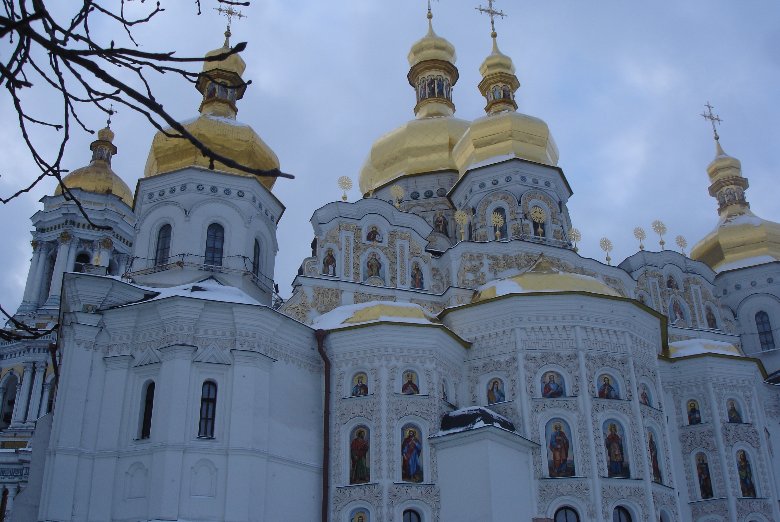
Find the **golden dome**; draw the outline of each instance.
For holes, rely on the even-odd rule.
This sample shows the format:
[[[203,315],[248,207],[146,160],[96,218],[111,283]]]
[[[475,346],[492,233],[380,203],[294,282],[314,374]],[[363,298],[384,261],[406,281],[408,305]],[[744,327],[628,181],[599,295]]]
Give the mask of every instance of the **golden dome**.
[[[423,309],[419,304],[383,301],[373,301],[365,303],[340,306],[316,318],[312,326],[316,329],[330,329],[374,322],[393,322],[426,324],[439,323],[437,319]]]
[[[70,189],[79,189],[89,192],[103,194],[114,194],[131,208],[133,204],[133,193],[126,183],[111,169],[111,157],[117,153],[117,149],[112,142],[115,134],[108,127],[98,131],[98,138],[89,146],[93,153],[92,159],[89,165],[75,170],[66,175],[62,180],[66,187]],[[58,195],[62,194],[62,189],[58,184],[53,195]]]
[[[236,101],[242,98],[247,84],[240,78],[245,69],[245,61],[236,53],[222,60],[204,62],[203,69],[195,86],[203,95],[199,116],[182,124],[187,131],[214,152],[251,169],[262,170],[278,169],[280,165],[276,155],[251,127],[236,120],[237,109]],[[145,178],[193,166],[211,169],[211,160],[187,140],[158,131],[152,142],[144,173]],[[259,177],[236,168],[227,166],[218,161],[214,161],[213,170],[256,178],[270,190],[275,182],[276,177]],[[218,55],[229,51],[228,31],[224,47],[208,52],[205,57]]]
[[[402,176],[446,170],[458,170],[453,155],[453,148],[469,126],[469,122],[452,117],[414,119],[378,139],[373,145],[370,153],[360,173],[359,184],[361,191],[366,194]]]
[[[557,146],[546,123],[541,119],[516,112],[515,92],[521,85],[515,74],[515,68],[511,58],[501,52],[497,44],[497,34],[492,32],[492,51],[480,66],[481,80],[478,86],[487,103],[485,109],[487,115],[472,122],[469,128],[455,148],[453,153],[461,175],[473,166],[493,158],[515,157],[553,166],[557,165],[559,157]]]
[[[478,288],[472,300],[474,303],[484,301],[504,295],[533,293],[584,292],[614,297],[622,297],[617,291],[608,286],[597,278],[581,274],[562,272],[552,267],[543,254],[528,271],[518,275],[490,282]]]
[[[707,169],[711,182],[709,193],[718,200],[720,220],[715,228],[691,249],[691,258],[705,263],[717,272],[780,260],[780,224],[762,219],[754,214],[750,209],[744,193],[749,185],[747,179],[742,176],[740,161],[726,154],[721,147],[720,143],[716,140],[716,156]]]
[[[410,67],[414,66],[425,61],[437,60],[450,63],[455,63],[457,57],[454,46],[447,40],[439,36],[434,32],[432,24],[432,15],[430,11],[428,13],[428,33],[422,38],[414,43],[408,55],[408,60]]]
[[[432,13],[428,10],[428,34],[413,45],[408,57],[410,68],[407,78],[411,86],[415,89],[417,102],[414,110],[416,119],[381,137],[374,143],[360,174],[359,185],[362,192],[368,194],[380,187],[400,177],[415,174],[457,169],[452,153],[454,147],[469,125],[467,121],[454,118],[455,107],[452,101],[452,89],[458,79],[458,71],[455,65],[455,49],[447,40],[436,35],[432,27]]]

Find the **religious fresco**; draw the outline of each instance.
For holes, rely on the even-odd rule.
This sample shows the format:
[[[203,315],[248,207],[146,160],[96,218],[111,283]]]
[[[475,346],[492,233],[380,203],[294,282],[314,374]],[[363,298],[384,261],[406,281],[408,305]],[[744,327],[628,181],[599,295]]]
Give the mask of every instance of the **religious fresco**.
[[[371,226],[366,236],[366,240],[369,242],[380,243],[383,241],[383,237],[377,226]]]
[[[411,272],[411,288],[416,289],[424,289],[424,276],[421,268],[418,262],[413,262]]]
[[[757,497],[756,489],[753,477],[752,469],[749,458],[745,450],[739,450],[736,455],[737,465],[741,495],[742,497],[753,498]]]
[[[620,392],[618,384],[612,377],[606,374],[603,374],[599,376],[597,383],[598,385],[598,397],[604,399],[620,399]]]
[[[413,424],[405,424],[401,431],[402,438],[401,449],[401,458],[402,480],[405,481],[419,483],[423,481],[423,471],[422,440],[420,428]]]
[[[687,416],[689,425],[694,425],[701,424],[702,420],[698,402],[695,400],[689,400],[687,404]]]
[[[350,438],[350,484],[361,484],[370,482],[370,430],[365,426],[357,426],[352,431]]]
[[[448,384],[446,379],[443,379],[441,383],[441,398],[445,401],[449,402],[448,391]]]
[[[352,387],[351,396],[358,397],[365,396],[369,394],[368,382],[368,378],[366,372],[359,372],[354,375],[352,381]]]
[[[660,464],[660,460],[658,444],[658,438],[655,434],[654,430],[648,429],[647,434],[648,454],[650,462],[651,475],[654,482],[661,484],[663,483],[663,479]]]
[[[542,396],[545,398],[557,398],[566,396],[565,382],[560,373],[553,371],[548,371],[543,374],[541,381]]]
[[[640,403],[646,406],[653,407],[652,396],[648,386],[644,383],[640,385]]]
[[[727,402],[727,415],[729,423],[735,423],[739,424],[743,423],[743,418],[738,403],[733,399],[729,399]]]
[[[608,477],[623,478],[630,478],[630,467],[626,450],[626,445],[625,432],[622,425],[619,421],[612,419],[604,422],[602,427],[606,453]]]
[[[406,370],[403,375],[403,383],[401,389],[401,394],[412,395],[418,394],[420,393],[417,373],[410,370]]]
[[[696,463],[696,473],[699,486],[700,495],[702,499],[708,499],[713,497],[712,479],[709,468],[707,456],[703,453],[699,452],[695,457]]]
[[[498,378],[493,378],[488,382],[487,389],[487,399],[488,405],[503,402],[506,400],[504,389],[504,384],[502,380]]]
[[[677,325],[683,326],[687,325],[687,322],[683,308],[679,300],[673,299],[671,308],[671,312],[670,316],[672,324]]]
[[[666,281],[666,285],[668,289],[675,290],[679,290],[679,286],[675,278],[671,275],[669,275]]]
[[[708,328],[713,329],[717,329],[718,327],[717,323],[717,319],[714,313],[710,307],[707,307],[706,314],[706,320]]]
[[[336,259],[332,248],[328,248],[325,255],[323,259],[322,268],[322,275],[335,276],[336,274]]]
[[[370,516],[368,510],[363,508],[359,508],[352,511],[350,515],[349,522],[370,522]]]
[[[449,225],[447,219],[441,211],[436,213],[434,220],[434,227],[435,231],[449,238]]]
[[[546,424],[545,433],[545,439],[548,449],[548,471],[550,477],[570,477],[575,476],[575,469],[574,452],[571,446],[572,436],[570,428],[568,424],[565,420],[558,418],[553,418]]]
[[[376,252],[371,252],[366,259],[365,266],[365,275],[364,280],[368,280],[372,278],[378,278],[384,281],[384,269],[383,265],[379,256]]]

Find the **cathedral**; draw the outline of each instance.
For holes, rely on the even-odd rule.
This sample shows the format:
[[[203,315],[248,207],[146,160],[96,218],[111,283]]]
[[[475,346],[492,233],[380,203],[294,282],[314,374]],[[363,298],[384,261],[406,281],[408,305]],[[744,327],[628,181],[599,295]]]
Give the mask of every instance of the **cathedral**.
[[[275,180],[206,159],[190,142],[160,130],[152,139],[144,169],[133,191],[110,167],[122,144],[109,126],[99,131],[89,163],[63,179],[90,220],[58,188],[32,217],[33,258],[16,320],[41,329],[59,324],[57,333],[35,339],[0,344],[0,520],[19,522],[253,522],[291,520],[333,522],[766,522],[780,521],[780,357],[774,331],[780,323],[780,224],[760,219],[749,206],[741,162],[725,152],[717,134],[707,172],[713,204],[712,230],[686,254],[641,249],[615,266],[581,256],[567,205],[573,194],[551,130],[541,118],[520,113],[514,96],[521,85],[493,27],[492,50],[480,65],[480,84],[459,89],[460,96],[484,96],[484,114],[472,120],[455,118],[456,53],[453,44],[435,32],[430,8],[426,31],[408,52],[408,83],[415,94],[414,119],[376,139],[358,176],[362,199],[333,201],[313,211],[311,255],[301,261],[290,298],[283,301],[275,290],[274,267],[285,206],[273,193]],[[253,170],[278,170],[281,161],[251,125],[236,119],[248,76],[240,53],[206,63],[195,85],[201,97],[197,116],[181,124],[211,150]],[[228,39],[207,56],[223,55],[231,47]]]

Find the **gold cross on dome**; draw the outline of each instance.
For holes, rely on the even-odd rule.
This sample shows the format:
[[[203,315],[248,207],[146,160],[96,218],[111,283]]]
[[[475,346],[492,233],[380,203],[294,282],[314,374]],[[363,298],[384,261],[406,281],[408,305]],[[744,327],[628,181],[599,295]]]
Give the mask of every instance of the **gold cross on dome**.
[[[705,105],[707,112],[702,112],[701,116],[710,121],[712,125],[715,141],[719,140],[719,136],[717,132],[716,124],[722,123],[722,121],[718,115],[713,114],[712,109],[715,109],[708,101]]]
[[[497,16],[503,18],[507,16],[503,11],[497,10],[493,7],[496,0],[488,0],[488,7],[486,8],[481,5],[475,9],[484,14],[488,14],[490,18],[491,27],[492,35],[496,35],[495,26],[495,17]]]
[[[112,116],[118,112],[118,111],[114,109],[113,104],[114,103],[111,103],[108,111],[107,112],[108,116],[106,126],[108,128],[110,128]]]
[[[233,8],[233,6],[229,6],[225,8],[221,6],[213,9],[222,15],[227,17],[228,22],[227,29],[229,32],[231,27],[233,16],[239,19],[247,17],[238,10]]]

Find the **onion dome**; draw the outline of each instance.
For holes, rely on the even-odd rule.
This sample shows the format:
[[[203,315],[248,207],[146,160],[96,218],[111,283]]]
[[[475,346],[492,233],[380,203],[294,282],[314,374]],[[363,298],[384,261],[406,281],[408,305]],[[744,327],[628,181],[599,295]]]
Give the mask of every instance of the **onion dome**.
[[[279,162],[275,153],[257,134],[251,127],[236,120],[238,110],[236,102],[244,96],[247,85],[242,78],[246,64],[237,52],[221,60],[205,61],[195,86],[203,96],[200,108],[200,116],[182,123],[188,132],[217,154],[227,157],[248,168],[260,170],[269,170],[279,168]],[[188,167],[212,168],[211,161],[187,140],[179,137],[170,128],[156,133],[151,146],[144,173],[146,178]],[[214,160],[213,170],[251,177],[256,176]],[[207,53],[206,59],[230,52],[229,30],[223,46]],[[276,177],[258,177],[259,181],[270,190],[274,185]]]
[[[475,303],[510,294],[545,293],[576,292],[583,292],[621,298],[621,294],[595,277],[586,275],[561,271],[553,267],[548,259],[543,254],[530,269],[520,274],[490,282],[478,288],[472,300]]]
[[[114,132],[107,127],[98,131],[98,139],[91,143],[90,148],[93,154],[89,165],[72,171],[62,179],[64,185],[69,189],[79,189],[89,192],[103,194],[114,194],[131,208],[133,204],[133,193],[126,183],[111,169],[111,159],[117,152],[117,147],[113,144]],[[58,185],[54,194],[59,196],[62,192],[62,187]]]
[[[407,79],[416,92],[415,119],[378,139],[373,145],[360,174],[359,185],[362,192],[368,194],[400,177],[423,173],[458,169],[452,154],[453,148],[468,127],[469,122],[453,117],[455,107],[452,101],[452,90],[459,77],[454,46],[449,42],[435,33],[432,26],[432,12],[428,10],[429,29],[427,34],[413,45],[408,57],[410,68]]]
[[[465,173],[471,166],[493,158],[515,157],[554,166],[558,163],[558,149],[547,125],[543,120],[516,112],[515,93],[520,86],[512,59],[500,51],[497,42],[497,35],[494,30],[491,34],[492,40],[492,51],[480,66],[481,80],[478,86],[479,90],[486,100],[486,116],[474,120],[469,129],[456,146],[454,152],[455,159],[461,174]]]
[[[725,153],[716,138],[716,158],[706,167],[711,183],[708,194],[717,199],[720,219],[715,229],[693,247],[691,254],[691,258],[705,263],[717,272],[761,264],[780,260],[780,224],[762,219],[752,212],[745,196],[745,191],[749,185],[748,180],[742,176],[741,162]]]

